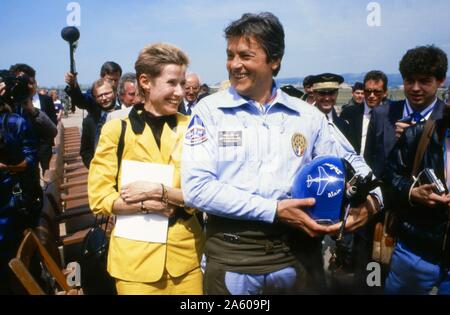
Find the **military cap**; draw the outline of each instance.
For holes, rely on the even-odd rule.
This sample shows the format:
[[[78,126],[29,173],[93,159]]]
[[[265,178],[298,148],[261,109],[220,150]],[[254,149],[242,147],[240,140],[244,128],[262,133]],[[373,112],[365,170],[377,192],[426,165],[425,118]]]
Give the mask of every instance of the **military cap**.
[[[313,85],[312,88],[315,92],[317,90],[324,91],[331,91],[339,89],[339,85],[344,82],[344,78],[341,76],[336,74],[328,73],[325,73],[314,76],[312,80]]]

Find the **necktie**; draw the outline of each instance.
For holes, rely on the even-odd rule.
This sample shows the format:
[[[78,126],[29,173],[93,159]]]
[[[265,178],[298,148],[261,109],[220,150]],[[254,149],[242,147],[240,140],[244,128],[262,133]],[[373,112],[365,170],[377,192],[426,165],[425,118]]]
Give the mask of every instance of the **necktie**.
[[[109,112],[103,111],[102,110],[100,118],[97,124],[96,133],[95,143],[95,147],[97,146],[101,131],[103,125],[105,124],[108,113]]]
[[[447,188],[450,189],[450,134],[449,130],[447,130],[445,140],[445,149],[446,149],[444,160],[446,164],[445,166],[446,170],[446,180]]]
[[[412,122],[415,123],[416,123],[422,120],[423,119],[425,118],[418,112],[413,112],[411,115],[412,118]]]
[[[193,102],[188,102],[188,104],[186,106],[186,113],[187,115],[191,115],[192,111],[191,108],[193,104]]]

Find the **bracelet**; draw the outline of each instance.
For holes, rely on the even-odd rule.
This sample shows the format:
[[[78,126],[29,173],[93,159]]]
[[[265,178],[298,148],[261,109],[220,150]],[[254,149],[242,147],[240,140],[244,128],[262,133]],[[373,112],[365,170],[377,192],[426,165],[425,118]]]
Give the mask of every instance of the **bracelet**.
[[[164,185],[165,184],[161,184],[162,190],[162,195],[161,200],[162,198],[162,204],[166,207],[168,206],[169,202],[168,196],[167,189]]]

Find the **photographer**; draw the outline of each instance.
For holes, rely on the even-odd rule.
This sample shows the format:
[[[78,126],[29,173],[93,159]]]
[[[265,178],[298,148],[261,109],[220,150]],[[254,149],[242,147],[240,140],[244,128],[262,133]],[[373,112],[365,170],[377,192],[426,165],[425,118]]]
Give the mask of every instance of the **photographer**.
[[[36,141],[26,120],[20,116],[12,112],[11,107],[5,102],[10,98],[7,92],[11,88],[4,82],[0,82],[0,197],[0,294],[7,294],[12,292],[9,284],[10,274],[8,266],[9,260],[14,257],[21,240],[24,229],[35,226],[41,208],[42,192],[39,183],[39,179],[36,175],[35,169],[37,150]]]
[[[11,66],[9,70],[14,74],[28,79],[28,91],[25,92],[20,96],[21,100],[16,100],[19,106],[17,113],[30,122],[33,130],[37,135],[38,139],[38,160],[42,170],[42,175],[48,169],[52,153],[52,147],[54,144],[54,138],[57,134],[57,118],[53,101],[49,96],[38,94],[37,91],[36,71],[28,65],[19,63]]]
[[[445,80],[448,65],[447,57],[443,51],[433,46],[426,46],[409,50],[400,63],[400,71],[404,80],[405,96],[412,107],[424,111],[436,108],[428,119],[422,119],[404,130],[388,159],[384,179],[396,198],[395,207],[391,210],[395,217],[395,225],[397,237],[397,243],[392,256],[390,271],[386,281],[385,292],[389,294],[427,294],[436,286],[439,294],[450,294],[450,251],[447,239],[449,232],[449,215],[450,195],[445,192],[438,192],[436,183],[441,182],[443,190],[448,191],[450,173],[449,107],[436,97],[437,90]],[[431,129],[429,143],[425,146],[421,146],[425,149],[422,159],[418,154],[418,174],[416,179],[412,174],[417,152],[421,152],[419,143],[427,123],[431,126],[435,120],[435,130]],[[425,177],[425,169],[434,171],[437,178]]]

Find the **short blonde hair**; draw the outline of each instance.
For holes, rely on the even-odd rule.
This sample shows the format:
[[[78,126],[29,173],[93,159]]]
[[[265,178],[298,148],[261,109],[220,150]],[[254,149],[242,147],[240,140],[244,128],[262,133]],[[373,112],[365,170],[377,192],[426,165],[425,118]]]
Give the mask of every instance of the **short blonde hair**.
[[[142,49],[135,64],[135,70],[140,94],[144,97],[144,92],[139,82],[139,78],[142,74],[146,74],[152,79],[156,78],[161,75],[163,69],[166,65],[173,64],[187,67],[189,64],[189,59],[187,55],[177,47],[173,45],[165,43],[154,44],[148,45]]]
[[[105,78],[101,78],[93,82],[91,89],[91,92],[94,97],[96,96],[95,94],[96,89],[106,84],[109,84],[112,88],[114,92],[116,91],[113,84],[107,79]]]

